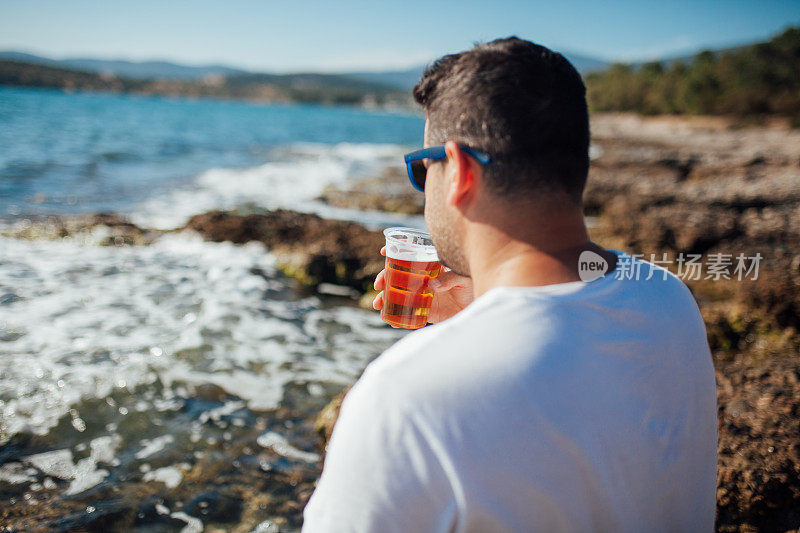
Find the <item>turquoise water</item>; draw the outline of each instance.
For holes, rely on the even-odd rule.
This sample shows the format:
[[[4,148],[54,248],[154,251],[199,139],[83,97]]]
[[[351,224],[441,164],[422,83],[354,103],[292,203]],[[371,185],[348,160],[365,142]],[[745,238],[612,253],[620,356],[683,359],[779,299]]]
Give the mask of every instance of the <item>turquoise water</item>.
[[[192,186],[194,180],[210,169],[233,171],[253,169],[271,163],[303,165],[321,159],[314,186],[326,181],[326,170],[335,181],[342,169],[325,168],[325,157],[338,145],[362,150],[358,155],[344,154],[338,158],[350,173],[359,173],[358,162],[369,163],[371,151],[377,156],[386,155],[387,146],[409,147],[420,144],[424,122],[419,115],[373,112],[352,108],[299,105],[263,105],[221,100],[197,100],[88,93],[68,93],[52,90],[0,87],[0,215],[89,212],[105,210],[133,212],[148,199]],[[270,181],[264,180],[265,194]],[[300,146],[300,155],[291,152]]]

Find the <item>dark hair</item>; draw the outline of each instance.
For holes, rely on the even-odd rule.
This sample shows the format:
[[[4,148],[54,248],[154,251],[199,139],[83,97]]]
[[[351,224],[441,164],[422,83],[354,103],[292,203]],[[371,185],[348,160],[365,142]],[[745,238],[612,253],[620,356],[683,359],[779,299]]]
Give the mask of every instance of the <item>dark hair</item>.
[[[589,123],[584,84],[578,72],[563,56],[544,47],[515,37],[478,44],[468,51],[441,57],[428,67],[413,90],[414,99],[427,111],[429,143],[437,144],[450,140],[463,143],[488,153],[494,161],[483,167],[485,180],[494,191],[504,196],[548,192],[565,192],[574,200],[580,202],[589,167]]]

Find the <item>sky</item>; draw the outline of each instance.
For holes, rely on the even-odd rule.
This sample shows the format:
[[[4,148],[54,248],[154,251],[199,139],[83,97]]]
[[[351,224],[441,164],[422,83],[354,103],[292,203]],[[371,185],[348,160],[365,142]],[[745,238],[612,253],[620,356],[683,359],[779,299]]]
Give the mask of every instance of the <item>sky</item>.
[[[55,58],[78,57],[141,60],[163,59],[186,64],[221,64],[253,70],[271,72],[381,70],[399,69],[424,64],[442,55],[471,47],[474,43],[515,35],[557,50],[606,60],[635,61],[692,53],[705,48],[719,48],[763,40],[790,25],[800,25],[800,0],[729,1],[699,0],[640,1],[618,0],[551,0],[547,2],[499,0],[423,1],[419,0],[371,1],[352,0],[320,1],[224,0],[139,0],[131,3],[118,0],[0,0],[0,50],[23,51]]]

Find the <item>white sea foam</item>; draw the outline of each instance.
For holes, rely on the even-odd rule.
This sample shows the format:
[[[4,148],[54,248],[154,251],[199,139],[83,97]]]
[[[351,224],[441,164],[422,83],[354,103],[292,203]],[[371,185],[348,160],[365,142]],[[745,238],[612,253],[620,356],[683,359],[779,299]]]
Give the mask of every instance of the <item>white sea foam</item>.
[[[280,529],[278,525],[274,522],[270,520],[267,520],[260,523],[255,527],[251,533],[279,533]]]
[[[83,492],[102,482],[110,473],[106,470],[97,468],[97,462],[94,456],[87,457],[74,464],[72,451],[68,449],[61,449],[25,457],[24,461],[44,474],[64,480],[72,481],[64,494],[71,495]]]
[[[183,512],[171,512],[170,517],[184,521],[187,525],[183,527],[180,531],[180,533],[201,533],[204,529],[202,521]]]
[[[98,437],[90,442],[91,456],[96,462],[115,463],[115,452],[122,442],[122,438],[118,435],[107,435],[109,436]]]
[[[17,462],[11,462],[5,464],[0,467],[0,481],[4,481],[11,484],[33,482],[35,479],[36,470],[25,466],[21,463]]]
[[[166,487],[171,489],[177,487],[181,482],[183,478],[183,474],[177,467],[171,466],[163,467],[146,473],[143,477],[143,481],[157,481],[165,484]]]
[[[101,483],[109,474],[108,470],[98,469],[95,461],[91,456],[78,461],[75,468],[75,476],[65,494],[70,495],[78,494],[87,490]]]
[[[388,165],[402,165],[403,147],[389,144],[358,144],[344,143],[333,145],[303,143],[285,146],[273,151],[270,161],[260,166],[242,169],[214,168],[201,173],[191,182],[165,195],[151,198],[133,210],[131,216],[134,222],[144,226],[170,228],[181,226],[193,215],[217,208],[230,208],[249,203],[268,208],[284,207],[297,208],[307,204],[321,193],[326,185],[343,183],[361,177],[377,175]],[[315,205],[313,210],[325,210],[324,206]]]
[[[192,385],[215,384],[245,402],[248,408],[258,410],[274,408],[282,402],[285,386],[293,382],[349,384],[370,359],[402,335],[384,325],[377,314],[351,307],[322,307],[320,298],[295,296],[290,283],[275,272],[274,259],[259,242],[239,246],[228,243],[210,243],[188,234],[168,234],[149,246],[100,247],[73,241],[31,241],[0,238],[0,351],[0,446],[20,431],[46,435],[64,416],[83,421],[92,413],[81,413],[83,402],[97,397],[118,406],[120,414],[174,409],[168,396],[147,394],[161,386],[172,396]],[[117,440],[91,443],[93,461],[109,462]],[[126,406],[115,404],[112,397],[128,397],[138,388],[136,399]]]
[[[76,466],[73,461],[72,451],[68,449],[61,449],[29,456],[26,459],[27,462],[44,473],[50,476],[66,480],[73,479],[76,474]]]
[[[167,434],[169,435],[163,435],[151,440],[146,439],[141,442],[143,448],[134,454],[137,459],[144,459],[153,455],[164,449],[170,443],[174,442],[174,436]]]
[[[223,417],[227,416],[244,407],[245,407],[245,403],[241,401],[228,401],[220,407],[202,413],[198,419],[199,423],[203,424],[210,420],[216,422],[218,421]]]
[[[320,456],[316,453],[303,451],[298,449],[289,443],[283,435],[273,431],[268,431],[258,437],[257,442],[260,446],[271,449],[280,455],[292,459],[313,463],[319,460]]]

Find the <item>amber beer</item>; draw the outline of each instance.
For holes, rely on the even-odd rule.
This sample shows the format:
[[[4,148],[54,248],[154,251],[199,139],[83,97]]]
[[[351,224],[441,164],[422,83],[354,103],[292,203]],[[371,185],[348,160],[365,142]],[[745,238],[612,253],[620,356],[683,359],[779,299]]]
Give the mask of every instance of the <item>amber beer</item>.
[[[389,324],[398,328],[417,329],[426,325],[434,294],[428,287],[429,280],[438,277],[440,265],[436,251],[428,234],[411,228],[390,228],[384,231],[386,242],[385,286],[383,294],[384,305],[381,314],[382,319]]]

